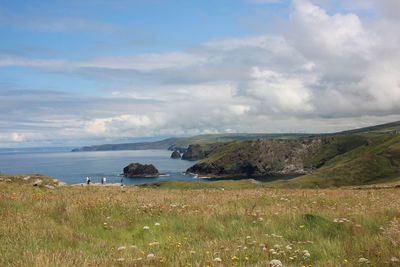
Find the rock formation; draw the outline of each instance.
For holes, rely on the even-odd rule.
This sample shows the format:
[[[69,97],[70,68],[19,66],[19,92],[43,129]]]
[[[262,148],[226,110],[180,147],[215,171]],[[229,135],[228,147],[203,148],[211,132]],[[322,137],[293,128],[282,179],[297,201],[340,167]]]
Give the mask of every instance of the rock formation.
[[[181,155],[179,151],[176,150],[172,152],[171,157],[173,159],[180,159],[181,157]]]
[[[123,169],[123,175],[127,177],[146,177],[150,176],[152,177],[160,175],[160,174],[153,164],[149,164],[131,163]]]

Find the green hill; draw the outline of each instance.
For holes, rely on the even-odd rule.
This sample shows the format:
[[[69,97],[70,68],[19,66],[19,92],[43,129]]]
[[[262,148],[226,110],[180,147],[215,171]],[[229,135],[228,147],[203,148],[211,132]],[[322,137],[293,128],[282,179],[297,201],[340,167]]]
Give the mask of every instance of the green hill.
[[[226,143],[219,146],[206,157],[187,170],[189,172],[212,177],[235,176],[245,176],[254,177],[258,176],[306,174],[294,179],[274,182],[269,185],[276,187],[284,187],[321,188],[351,185],[360,185],[394,181],[400,179],[400,134],[371,135],[359,134],[342,135],[294,139],[263,139],[244,141],[235,141]]]
[[[336,156],[329,160],[320,168],[310,174],[287,181],[280,181],[272,183],[272,185],[282,187],[299,187],[303,188],[318,187],[322,188],[329,187],[336,187],[350,185],[361,185],[388,182],[400,180],[400,134],[368,138],[368,143],[357,147],[344,153],[340,153]],[[326,149],[321,154],[330,150]]]

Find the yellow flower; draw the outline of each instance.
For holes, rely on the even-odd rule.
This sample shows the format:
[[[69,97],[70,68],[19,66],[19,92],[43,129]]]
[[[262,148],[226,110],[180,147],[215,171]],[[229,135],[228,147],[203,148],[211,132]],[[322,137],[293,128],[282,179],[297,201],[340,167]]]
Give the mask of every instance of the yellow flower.
[[[299,228],[301,228],[301,229],[305,227],[305,225],[300,225]]]
[[[243,258],[247,261],[249,260],[249,257],[248,258],[247,256]]]
[[[346,259],[344,259],[343,262],[344,264],[348,264],[348,260]]]
[[[236,256],[231,256],[231,259],[234,260],[238,260],[240,259]]]

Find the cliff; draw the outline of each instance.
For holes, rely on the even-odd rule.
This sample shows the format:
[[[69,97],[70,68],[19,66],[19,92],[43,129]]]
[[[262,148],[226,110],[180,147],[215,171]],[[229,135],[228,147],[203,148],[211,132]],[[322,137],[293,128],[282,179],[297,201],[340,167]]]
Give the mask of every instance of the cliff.
[[[223,144],[216,148],[205,158],[187,170],[187,172],[211,176],[258,176],[306,174],[323,165],[325,162],[339,154],[344,153],[356,147],[366,144],[366,139],[360,136],[354,137],[339,136],[341,137],[324,137],[312,138],[290,139],[261,139],[245,141],[236,141]]]

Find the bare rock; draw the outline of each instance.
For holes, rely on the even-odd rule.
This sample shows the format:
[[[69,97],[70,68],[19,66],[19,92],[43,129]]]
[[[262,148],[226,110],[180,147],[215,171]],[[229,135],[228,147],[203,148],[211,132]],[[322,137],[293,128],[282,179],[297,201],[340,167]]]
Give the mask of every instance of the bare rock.
[[[43,181],[40,179],[36,179],[32,184],[32,186],[37,186],[41,185]]]

